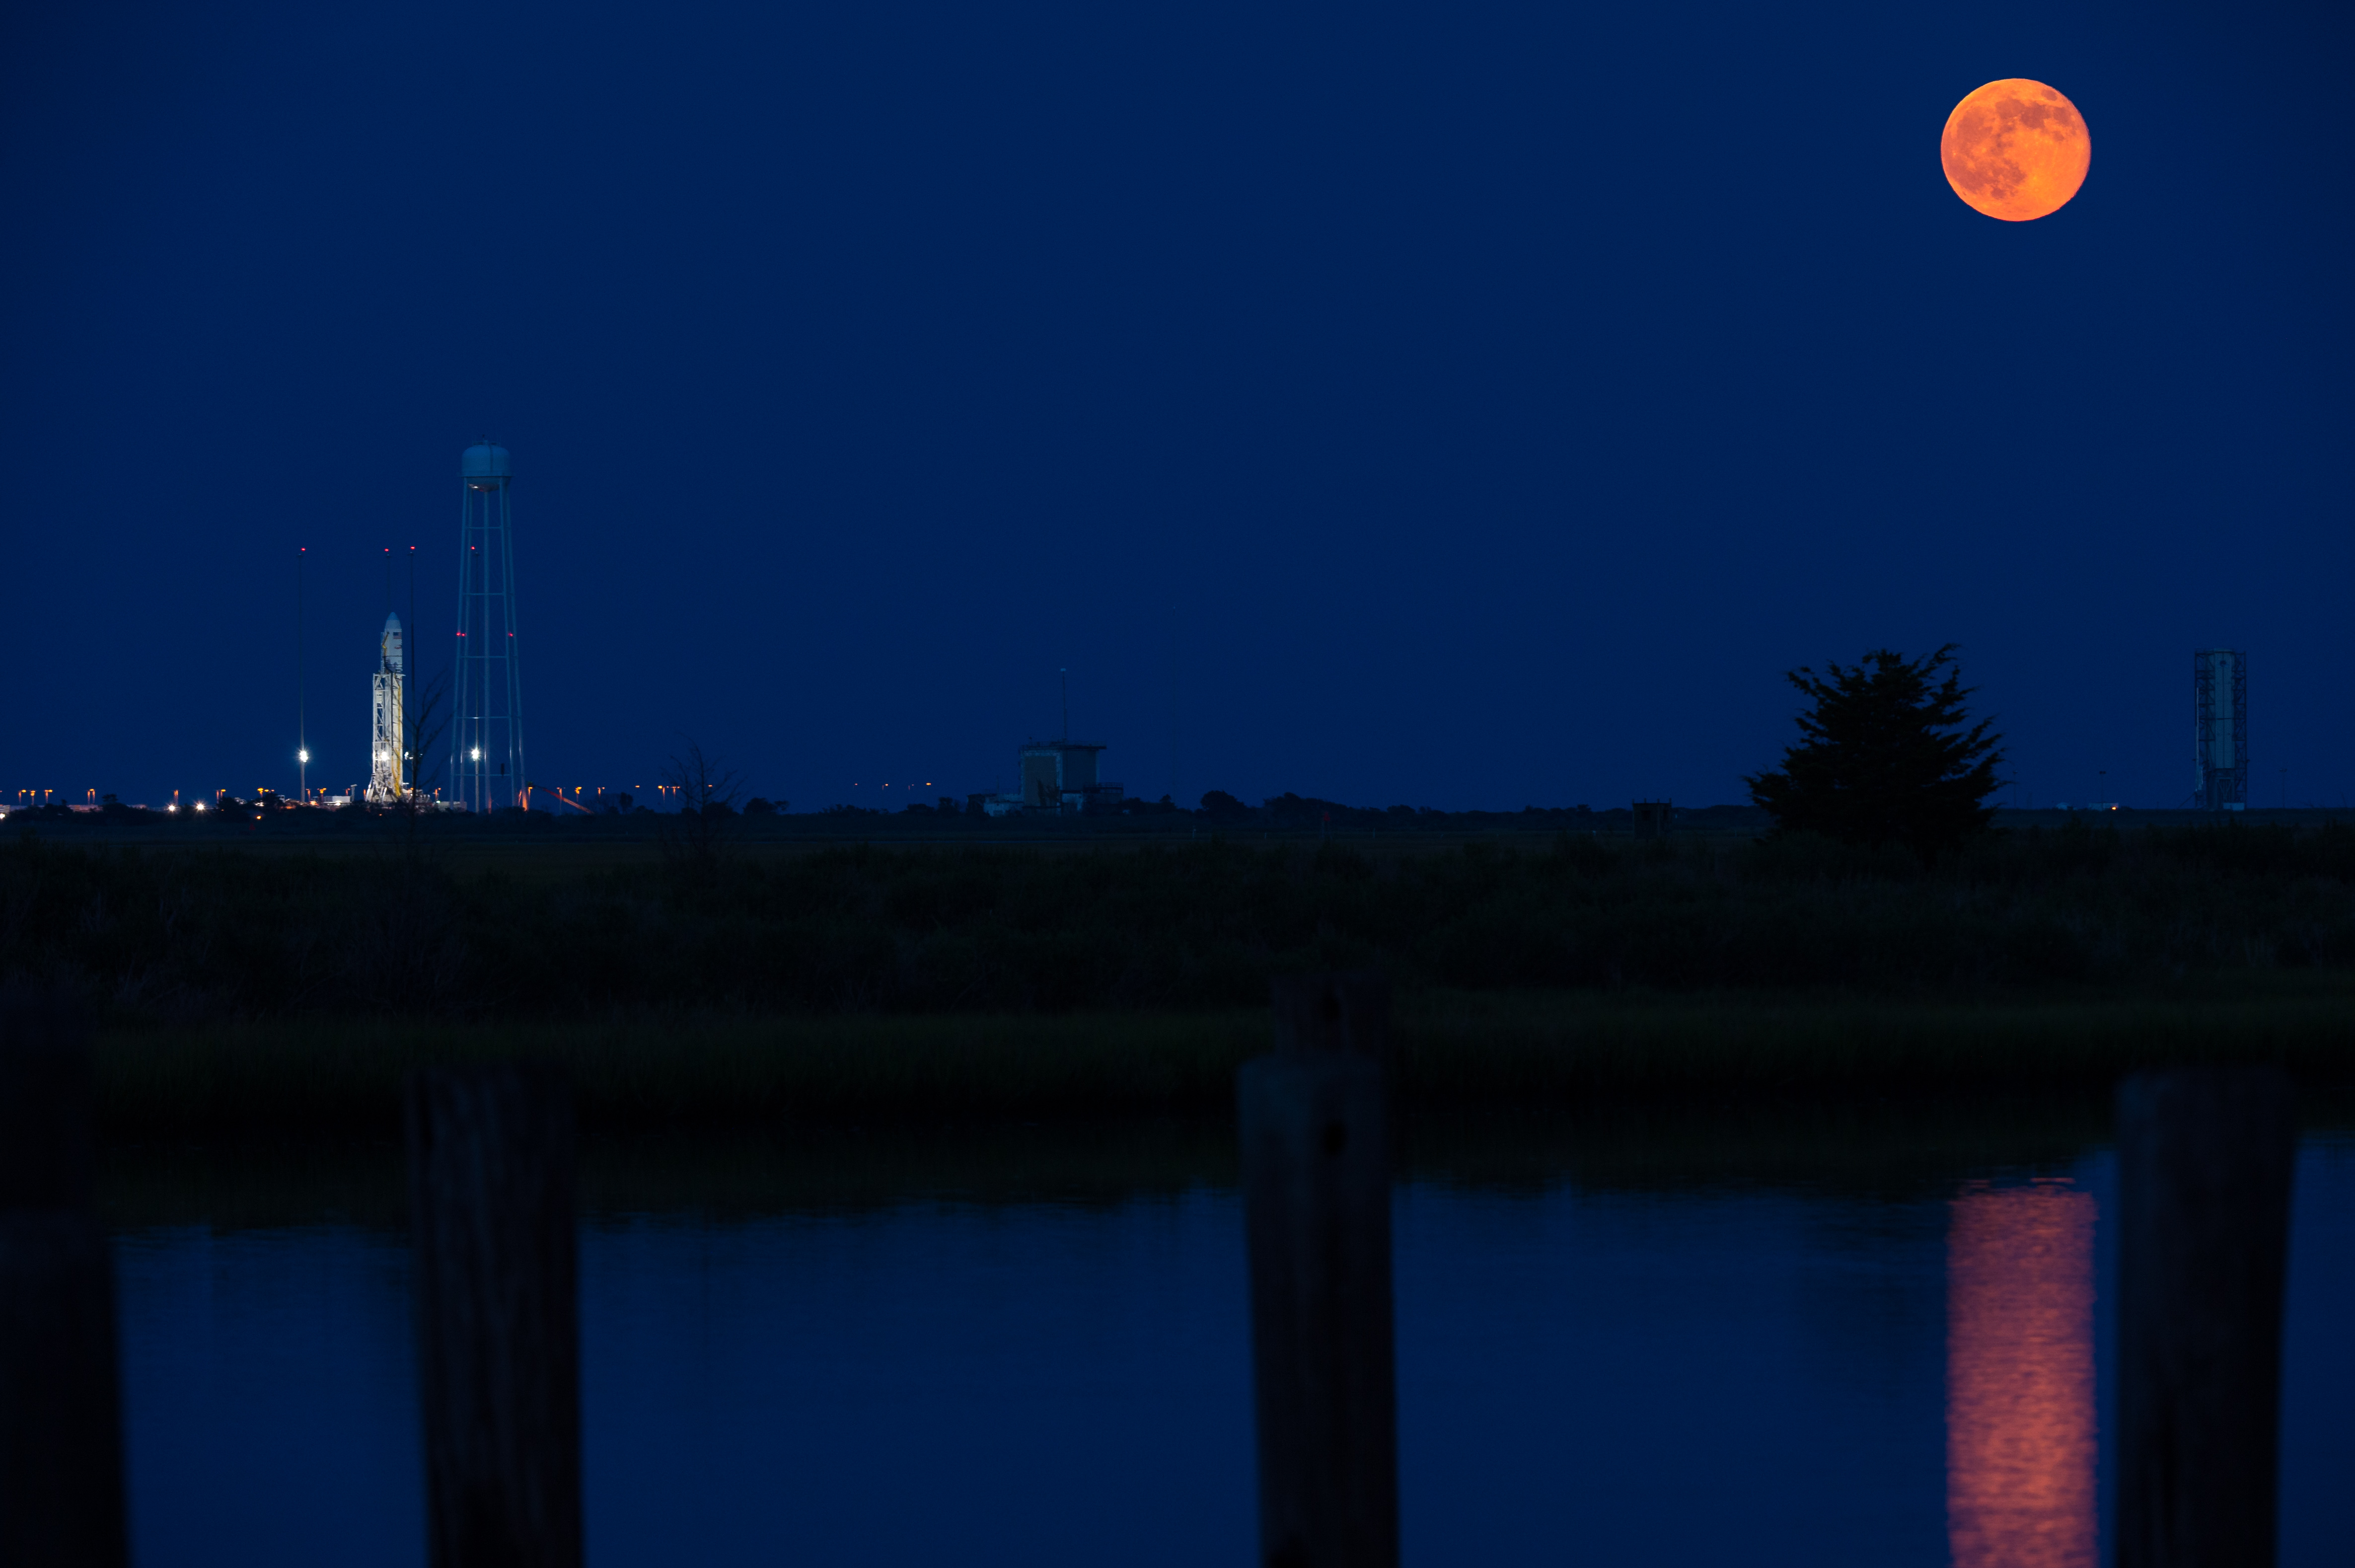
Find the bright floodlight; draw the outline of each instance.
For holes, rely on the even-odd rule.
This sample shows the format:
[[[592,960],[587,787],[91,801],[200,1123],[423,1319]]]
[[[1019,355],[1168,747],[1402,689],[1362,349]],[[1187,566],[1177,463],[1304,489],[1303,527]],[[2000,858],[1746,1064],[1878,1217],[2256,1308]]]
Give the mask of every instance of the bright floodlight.
[[[473,749],[470,753],[470,760],[474,760],[479,761],[482,755],[481,748],[477,747]]]
[[[307,749],[298,751],[298,761],[306,764],[309,759]]]

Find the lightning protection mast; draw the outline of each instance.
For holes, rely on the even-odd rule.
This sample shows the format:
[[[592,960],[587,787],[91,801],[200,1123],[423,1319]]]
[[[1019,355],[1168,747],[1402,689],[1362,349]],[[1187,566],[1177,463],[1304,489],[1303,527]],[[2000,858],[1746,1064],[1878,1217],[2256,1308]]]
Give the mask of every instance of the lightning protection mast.
[[[2239,811],[2246,809],[2248,779],[2247,678],[2245,652],[2232,649],[2205,649],[2194,653],[2195,783],[2194,801],[2200,808],[2211,811]]]
[[[485,441],[466,449],[462,457],[459,614],[453,675],[453,731],[450,762],[454,801],[477,813],[521,804],[525,771],[509,504],[512,468],[508,450]]]

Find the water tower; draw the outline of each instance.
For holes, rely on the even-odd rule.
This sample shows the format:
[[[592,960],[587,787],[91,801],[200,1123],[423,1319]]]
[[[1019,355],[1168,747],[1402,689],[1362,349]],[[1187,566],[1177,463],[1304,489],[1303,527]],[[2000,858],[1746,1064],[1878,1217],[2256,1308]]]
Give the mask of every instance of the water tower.
[[[2248,776],[2247,677],[2243,650],[2211,649],[2195,652],[2194,670],[2196,805],[2208,810],[2235,811],[2246,809]]]
[[[484,441],[462,453],[461,569],[457,643],[452,697],[451,758],[453,799],[472,810],[485,811],[522,804],[525,772],[509,504],[512,467],[508,450]]]

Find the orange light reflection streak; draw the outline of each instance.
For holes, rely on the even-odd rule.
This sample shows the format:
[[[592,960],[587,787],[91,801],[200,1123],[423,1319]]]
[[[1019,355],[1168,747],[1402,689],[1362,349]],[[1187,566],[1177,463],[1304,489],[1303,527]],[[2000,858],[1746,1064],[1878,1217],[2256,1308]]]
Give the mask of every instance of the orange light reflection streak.
[[[1949,1539],[1955,1568],[2091,1568],[2097,1562],[2096,1418],[2093,1329],[2094,1200],[2064,1180],[2040,1180],[2030,1186],[2003,1188],[1970,1183],[1952,1205],[1949,1249],[1947,1398]]]

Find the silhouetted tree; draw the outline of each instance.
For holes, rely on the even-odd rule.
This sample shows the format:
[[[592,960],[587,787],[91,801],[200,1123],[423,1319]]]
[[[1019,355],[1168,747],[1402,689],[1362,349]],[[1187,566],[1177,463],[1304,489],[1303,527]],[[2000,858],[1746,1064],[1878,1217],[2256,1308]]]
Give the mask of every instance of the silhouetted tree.
[[[402,728],[406,749],[401,770],[408,785],[389,808],[401,826],[403,838],[412,850],[417,847],[420,816],[433,808],[432,798],[422,783],[432,766],[432,754],[447,727],[447,674],[439,674],[422,681],[404,682]],[[355,792],[354,805],[362,805],[362,797]]]
[[[671,757],[663,780],[673,788],[679,810],[664,823],[661,842],[670,856],[694,869],[709,871],[718,864],[736,818],[735,805],[741,792],[739,775],[717,759],[703,752],[698,743],[689,739],[681,752]]]
[[[1241,800],[1227,792],[1211,789],[1201,797],[1199,808],[1204,815],[1220,819],[1238,819],[1249,816],[1250,808]]]
[[[1929,859],[1986,827],[1994,812],[1983,804],[1998,788],[1996,771],[2003,754],[1986,720],[1972,725],[1964,702],[1973,690],[1960,687],[1955,645],[1951,644],[1915,662],[1887,649],[1871,651],[1853,668],[1830,663],[1821,677],[1810,667],[1789,672],[1786,677],[1813,705],[1797,718],[1802,741],[1786,750],[1782,767],[1747,777],[1752,798],[1773,816],[1781,832],[1811,831],[1853,844],[1901,843]]]

